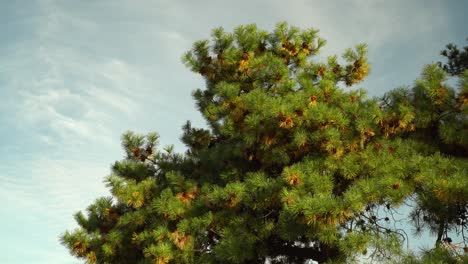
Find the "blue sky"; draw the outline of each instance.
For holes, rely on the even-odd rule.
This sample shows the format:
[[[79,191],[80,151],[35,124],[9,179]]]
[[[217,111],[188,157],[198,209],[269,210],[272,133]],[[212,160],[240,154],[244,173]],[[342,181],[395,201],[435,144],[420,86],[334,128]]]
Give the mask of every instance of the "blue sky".
[[[101,181],[110,171],[110,164],[123,156],[120,146],[120,136],[126,129],[143,133],[154,131],[160,132],[162,145],[175,144],[176,150],[184,151],[179,139],[182,124],[188,119],[198,126],[203,126],[204,122],[196,111],[190,94],[193,89],[203,87],[203,80],[184,67],[180,61],[182,53],[190,48],[194,41],[208,37],[212,28],[222,26],[228,31],[241,24],[254,23],[263,28],[271,30],[277,22],[284,21],[303,28],[317,27],[328,43],[320,56],[340,54],[347,48],[363,42],[368,44],[372,71],[367,81],[360,85],[372,95],[381,95],[389,89],[412,83],[424,65],[442,59],[437,55],[447,42],[465,45],[468,1],[386,1],[382,0],[326,1],[254,1],[240,0],[236,1],[106,0],[59,1],[49,0],[0,0],[0,199],[3,203],[0,213],[0,263],[79,263],[58,242],[58,237],[64,230],[76,227],[71,214],[86,207],[97,197],[109,194]]]

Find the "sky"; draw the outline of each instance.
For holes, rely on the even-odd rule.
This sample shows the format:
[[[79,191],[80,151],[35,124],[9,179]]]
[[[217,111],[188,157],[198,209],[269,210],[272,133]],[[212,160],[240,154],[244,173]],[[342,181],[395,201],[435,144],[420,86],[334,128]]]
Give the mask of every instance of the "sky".
[[[380,96],[390,89],[413,84],[424,65],[441,60],[439,53],[449,41],[464,46],[468,33],[468,1],[420,0],[408,1],[360,0],[325,1],[285,0],[256,1],[252,0],[223,1],[205,0],[194,1],[168,0],[93,0],[71,1],[39,0],[0,0],[0,201],[4,202],[0,210],[0,263],[10,264],[23,263],[82,263],[69,255],[67,250],[58,243],[59,234],[76,227],[72,215],[77,211],[85,209],[97,197],[109,195],[102,180],[110,173],[110,164],[124,157],[120,145],[120,135],[128,129],[140,133],[155,131],[161,135],[161,145],[174,144],[177,151],[184,152],[184,146],[180,143],[181,127],[188,119],[196,126],[206,126],[190,95],[193,90],[204,86],[203,80],[180,63],[182,54],[191,48],[193,41],[209,38],[211,29],[221,26],[230,31],[238,25],[255,23],[261,28],[270,30],[281,20],[302,28],[315,28],[320,30],[320,36],[328,41],[320,56],[342,54],[345,49],[360,43],[367,43],[369,47],[369,58],[372,68],[368,79],[359,86],[367,90],[371,96]]]

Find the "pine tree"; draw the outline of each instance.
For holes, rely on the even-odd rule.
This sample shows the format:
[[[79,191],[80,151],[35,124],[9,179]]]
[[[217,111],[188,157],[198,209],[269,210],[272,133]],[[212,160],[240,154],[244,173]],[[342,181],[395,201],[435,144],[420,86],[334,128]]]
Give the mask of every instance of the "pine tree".
[[[414,193],[421,197],[419,205],[423,212],[441,217],[424,195],[429,192],[431,198],[451,206],[456,203],[466,204],[466,136],[459,127],[466,129],[466,104],[461,91],[457,94],[446,87],[437,86],[439,70],[431,66],[425,72],[418,88],[411,91],[397,90],[381,100],[367,98],[364,90],[346,88],[362,81],[369,72],[365,44],[345,51],[342,60],[333,55],[324,62],[317,61],[315,56],[326,42],[317,36],[318,30],[303,30],[281,23],[271,32],[260,30],[254,25],[240,26],[230,34],[219,28],[212,31],[212,41],[199,41],[183,58],[184,63],[193,71],[202,75],[207,83],[205,89],[198,89],[193,94],[198,108],[208,123],[208,129],[195,128],[188,122],[183,128],[182,140],[187,146],[186,154],[175,153],[172,147],[157,148],[158,134],[138,135],[128,131],[122,138],[126,158],[113,164],[111,175],[105,179],[113,197],[101,198],[88,207],[86,216],[80,212],[74,216],[80,228],[63,234],[61,240],[73,255],[93,263],[263,263],[268,259],[274,263],[302,263],[310,259],[323,263],[350,262],[365,254],[383,258],[401,254],[405,236],[389,224],[391,215]],[[432,129],[437,129],[437,145],[433,145]],[[466,88],[466,78],[462,86]]]
[[[411,217],[415,226],[416,234],[421,234],[427,227],[436,237],[436,245],[438,250],[427,252],[424,256],[434,256],[447,254],[438,249],[444,247],[457,258],[461,259],[463,253],[466,261],[468,251],[466,234],[468,223],[468,127],[468,71],[464,65],[463,59],[466,63],[466,52],[461,54],[457,51],[448,56],[446,51],[442,51],[442,55],[447,56],[450,61],[441,68],[441,63],[426,66],[421,77],[411,89],[397,89],[387,94],[384,98],[388,111],[402,119],[410,113],[411,120],[409,124],[414,132],[405,136],[432,148],[433,157],[440,155],[451,158],[448,162],[441,162],[431,159],[426,159],[428,169],[422,176],[420,180],[425,183],[416,189],[416,206],[412,212]],[[459,82],[456,90],[446,84],[447,74],[457,77]],[[462,242],[455,247],[448,233],[454,233],[462,238]],[[450,43],[446,48],[453,51],[458,49]],[[432,168],[443,168],[441,172]],[[404,133],[408,131],[400,131]]]
[[[450,43],[446,45],[446,49],[442,50],[441,53],[442,56],[446,57],[447,61],[444,65],[441,61],[437,64],[444,69],[447,73],[453,76],[457,76],[461,75],[464,71],[468,69],[468,46],[466,46],[460,51],[456,45]]]

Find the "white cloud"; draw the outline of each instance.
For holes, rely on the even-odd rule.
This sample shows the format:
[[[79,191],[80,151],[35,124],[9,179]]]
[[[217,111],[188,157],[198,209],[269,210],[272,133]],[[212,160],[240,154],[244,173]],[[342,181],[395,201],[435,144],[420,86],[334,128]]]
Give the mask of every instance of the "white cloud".
[[[79,58],[79,54],[70,54],[65,52],[60,56],[56,55],[38,56],[44,60],[38,62],[45,67],[43,74],[34,76],[34,80],[20,78],[23,76],[16,76],[14,80],[10,80],[11,87],[17,90],[19,101],[16,105],[18,117],[27,123],[22,124],[35,127],[36,131],[42,131],[39,136],[43,137],[52,132],[62,140],[68,140],[76,137],[87,140],[94,139],[101,141],[112,134],[112,127],[117,122],[116,117],[129,116],[142,110],[137,101],[142,100],[142,93],[145,89],[144,78],[127,63],[112,58],[106,62],[87,61]],[[139,90],[134,88],[140,86]]]
[[[0,256],[0,263],[11,263],[20,260],[19,255],[26,263],[71,263],[73,259],[68,253],[66,249],[59,244],[58,238],[61,233],[76,226],[71,216],[78,210],[83,210],[98,196],[107,195],[102,179],[109,173],[107,162],[98,161],[95,157],[87,157],[80,159],[75,157],[69,158],[65,157],[54,159],[38,157],[31,161],[25,160],[20,168],[15,164],[4,164],[0,166],[2,173],[0,177],[0,199],[6,204],[2,210],[2,224],[0,228],[3,238],[0,245],[6,252]],[[19,251],[20,245],[25,249],[20,255]]]
[[[137,67],[120,58],[105,55],[108,46],[93,46],[93,41],[103,29],[101,25],[68,10],[55,1],[39,1],[42,15],[36,35],[31,36],[31,46],[23,45],[22,50],[29,50],[29,53],[16,53],[10,57],[8,61],[22,61],[21,66],[16,63],[1,64],[0,68],[7,73],[0,80],[6,82],[6,94],[16,100],[8,103],[17,117],[16,122],[22,130],[31,130],[40,142],[49,144],[53,142],[64,144],[72,142],[89,141],[116,144],[108,138],[114,138],[122,132],[122,128],[125,124],[122,119],[127,120],[132,116],[142,112],[142,106],[152,99],[147,97],[151,90],[151,97],[157,96],[157,92],[148,84],[157,84],[154,79],[143,76]],[[180,36],[174,33],[169,35],[180,40]]]

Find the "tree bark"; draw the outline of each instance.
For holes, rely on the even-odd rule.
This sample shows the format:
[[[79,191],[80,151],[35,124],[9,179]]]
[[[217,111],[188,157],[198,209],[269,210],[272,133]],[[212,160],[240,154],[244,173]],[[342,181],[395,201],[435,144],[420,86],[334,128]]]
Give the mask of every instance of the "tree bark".
[[[438,235],[437,233],[436,247],[438,247],[441,243],[442,237],[444,233],[445,227],[445,222],[446,221],[442,220],[441,221],[439,224]]]

